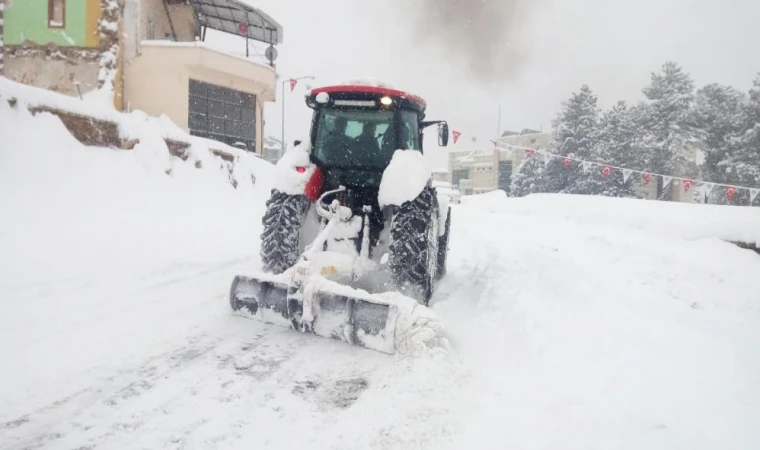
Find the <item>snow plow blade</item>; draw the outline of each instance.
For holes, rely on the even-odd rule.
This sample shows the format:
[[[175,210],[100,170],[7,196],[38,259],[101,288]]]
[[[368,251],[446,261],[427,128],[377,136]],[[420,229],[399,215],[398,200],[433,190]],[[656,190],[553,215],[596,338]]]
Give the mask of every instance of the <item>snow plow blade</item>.
[[[341,340],[349,343],[389,354],[395,353],[395,331],[399,310],[396,305],[372,301],[367,298],[354,297],[318,290],[312,294],[313,302],[318,305],[310,326],[302,325],[303,305],[296,292],[290,292],[287,284],[276,281],[259,279],[237,275],[233,280],[230,293],[230,305],[234,311],[246,309],[249,313],[260,318],[264,322],[285,326],[301,332],[310,332],[320,336]]]

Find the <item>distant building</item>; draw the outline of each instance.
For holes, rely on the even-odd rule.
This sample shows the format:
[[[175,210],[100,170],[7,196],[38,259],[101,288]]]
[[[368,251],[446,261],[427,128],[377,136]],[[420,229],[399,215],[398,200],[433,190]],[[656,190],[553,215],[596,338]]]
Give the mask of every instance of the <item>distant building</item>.
[[[448,169],[440,168],[438,169],[434,169],[431,171],[432,175],[432,179],[435,181],[441,181],[450,182],[450,178]]]
[[[497,141],[501,148],[479,149],[468,151],[449,153],[449,166],[452,184],[458,185],[461,192],[466,195],[484,193],[499,189],[509,193],[513,174],[517,169],[524,158],[524,151],[510,151],[505,148],[509,145],[515,146],[521,149],[527,148],[548,150],[553,140],[553,133],[534,132],[535,130],[524,129],[521,133],[505,131]]]
[[[164,114],[192,134],[213,139],[261,153],[263,146],[263,104],[275,100],[276,76],[273,66],[274,45],[282,43],[283,28],[265,13],[238,0],[0,0],[0,74],[16,81],[75,96],[112,85],[114,107],[126,111],[138,109],[155,116]],[[241,48],[253,41],[268,44],[269,61],[259,61],[210,48],[204,41],[208,29],[239,35]]]
[[[500,149],[478,149],[449,153],[449,166],[451,183],[459,186],[461,192],[466,195],[479,194],[499,189],[509,193],[512,177],[526,157],[525,149],[543,150],[551,152],[554,137],[554,133],[545,133],[535,130],[525,129],[520,132],[505,131],[497,141]],[[643,198],[650,199],[658,199],[658,190],[662,188],[662,177],[653,177],[650,183],[646,184],[637,175],[631,181],[635,192]],[[668,185],[673,201],[693,203],[695,198],[694,187],[687,192],[680,181],[674,180]],[[696,165],[697,151],[693,148],[682,144],[677,150]],[[674,176],[686,176],[694,168],[688,165],[684,167],[678,167]]]

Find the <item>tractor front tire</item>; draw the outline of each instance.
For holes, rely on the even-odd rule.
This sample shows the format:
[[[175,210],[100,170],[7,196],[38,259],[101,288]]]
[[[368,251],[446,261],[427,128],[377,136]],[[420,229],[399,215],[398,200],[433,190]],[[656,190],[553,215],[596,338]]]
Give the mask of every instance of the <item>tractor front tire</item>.
[[[262,219],[263,229],[261,236],[261,259],[264,270],[277,274],[280,274],[295,264],[299,255],[299,246],[301,227],[306,213],[309,207],[310,201],[305,195],[290,195],[274,189],[266,204],[267,208],[265,214]]]
[[[389,252],[389,264],[395,283],[404,295],[414,298],[426,306],[432,296],[438,263],[438,219],[437,215],[439,206],[435,192],[431,187],[427,187],[413,200],[402,204],[394,213],[391,224]]]

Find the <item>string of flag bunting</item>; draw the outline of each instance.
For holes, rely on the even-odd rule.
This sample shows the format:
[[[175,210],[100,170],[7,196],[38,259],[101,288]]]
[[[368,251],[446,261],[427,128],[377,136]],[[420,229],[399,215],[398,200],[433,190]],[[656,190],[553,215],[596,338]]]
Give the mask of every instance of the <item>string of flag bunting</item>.
[[[732,200],[739,191],[748,191],[750,195],[750,203],[754,201],[760,193],[760,188],[725,184],[668,175],[617,166],[609,164],[585,160],[576,157],[564,156],[537,149],[528,148],[490,140],[496,150],[521,151],[527,156],[542,155],[546,164],[555,158],[562,159],[564,169],[569,169],[573,163],[579,163],[586,174],[594,168],[600,168],[600,174],[606,179],[615,171],[620,171],[623,175],[623,180],[625,184],[634,173],[640,175],[643,185],[648,185],[653,178],[660,177],[663,182],[663,188],[667,187],[675,180],[680,181],[685,192],[689,192],[695,185],[702,188],[705,196],[709,195],[717,187],[725,188],[725,194],[728,200]],[[461,136],[461,132],[453,130],[452,134],[454,145]]]

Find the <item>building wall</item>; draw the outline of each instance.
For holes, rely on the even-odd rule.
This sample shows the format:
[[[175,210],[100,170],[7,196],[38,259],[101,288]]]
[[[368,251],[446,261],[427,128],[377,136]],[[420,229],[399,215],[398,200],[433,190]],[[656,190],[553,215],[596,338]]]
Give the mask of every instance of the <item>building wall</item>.
[[[516,146],[522,149],[529,148],[533,149],[550,150],[554,139],[553,133],[542,133],[538,134],[518,135],[500,137],[498,140],[499,144]],[[526,156],[525,152],[518,149],[511,152],[507,151],[501,151],[500,160],[512,160],[513,176]]]
[[[435,181],[440,181],[451,182],[450,178],[449,173],[448,171],[438,170],[433,170],[435,171],[431,171],[432,179]]]
[[[172,30],[172,24],[176,35],[176,40],[181,42],[194,41],[199,32],[199,26],[196,20],[194,11],[191,5],[186,4],[168,5],[169,14],[168,16],[163,0],[140,0],[140,25],[139,29],[140,41],[149,39],[156,40],[171,40]],[[168,19],[171,15],[171,23]]]
[[[4,39],[5,45],[20,45],[27,41],[42,45],[53,43],[59,46],[90,47],[95,47],[100,43],[95,32],[100,10],[99,0],[69,0],[65,2],[65,28],[49,28],[48,23],[48,0],[22,0],[14,1],[7,5],[4,14]]]
[[[141,53],[125,69],[125,100],[129,109],[138,109],[155,116],[165,114],[179,126],[188,130],[189,99],[189,79],[193,79],[250,93],[257,96],[256,120],[256,151],[262,153],[263,117],[263,102],[274,101],[275,85],[275,74],[272,68],[241,59],[206,47],[200,43],[175,44],[171,43],[154,43],[144,42],[141,48]]]
[[[4,13],[6,5],[4,0],[0,0],[0,76],[3,75],[4,65],[4,61],[5,53],[3,37],[4,37]]]
[[[10,57],[6,55],[4,66],[4,75],[11,80],[70,95],[78,96],[78,92],[75,82],[80,82],[79,89],[84,93],[96,88],[98,84],[99,63],[97,59],[90,60],[75,57],[63,59],[59,58],[55,59],[49,57],[43,52],[36,52],[28,56],[18,56]]]

